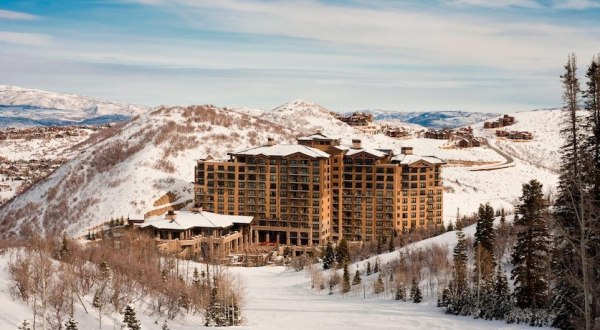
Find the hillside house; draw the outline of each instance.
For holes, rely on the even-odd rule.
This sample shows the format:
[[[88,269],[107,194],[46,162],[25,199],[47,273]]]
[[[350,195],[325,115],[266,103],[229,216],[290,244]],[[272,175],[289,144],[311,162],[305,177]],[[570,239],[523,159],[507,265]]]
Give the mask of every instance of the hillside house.
[[[454,146],[458,148],[462,148],[479,147],[482,145],[482,140],[481,138],[473,137],[458,137],[452,140]]]
[[[495,133],[496,136],[514,140],[532,140],[533,138],[533,133],[526,131],[515,131],[497,130]]]
[[[410,136],[410,133],[406,128],[402,127],[384,126],[383,128],[385,135],[395,138],[402,138]]]
[[[516,121],[514,116],[510,116],[506,114],[504,116],[493,122],[484,122],[484,128],[487,129],[499,128],[507,126],[513,125]]]
[[[449,140],[452,138],[454,134],[453,130],[449,129],[430,129],[423,134],[424,138],[432,139],[445,140]]]
[[[257,239],[252,234],[250,227],[253,220],[252,216],[223,215],[205,211],[199,208],[188,211],[170,211],[163,215],[147,218],[139,226],[140,230],[148,233],[157,239],[160,248],[168,252],[176,253],[181,257],[190,257],[196,255],[201,255],[205,257],[227,257],[229,254],[239,252],[247,247],[252,241]]]
[[[338,115],[337,114],[336,118],[341,121],[346,123],[351,126],[369,126],[373,121],[373,115],[362,112],[355,112],[348,116]]]

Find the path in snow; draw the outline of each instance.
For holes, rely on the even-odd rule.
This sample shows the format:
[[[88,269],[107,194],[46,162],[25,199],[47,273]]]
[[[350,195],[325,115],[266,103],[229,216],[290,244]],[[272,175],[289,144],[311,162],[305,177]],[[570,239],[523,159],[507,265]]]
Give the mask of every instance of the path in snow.
[[[482,138],[483,141],[486,146],[490,149],[494,151],[507,160],[503,163],[487,167],[471,169],[470,171],[490,171],[502,169],[514,166],[514,158],[510,155],[496,147],[491,145],[488,140],[487,138]]]

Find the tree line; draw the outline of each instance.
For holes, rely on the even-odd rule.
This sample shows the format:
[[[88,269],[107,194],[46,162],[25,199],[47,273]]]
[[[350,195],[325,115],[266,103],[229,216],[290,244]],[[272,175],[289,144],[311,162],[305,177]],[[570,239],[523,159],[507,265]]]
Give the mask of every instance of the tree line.
[[[226,269],[216,265],[200,264],[179,260],[175,255],[162,253],[152,238],[138,232],[126,230],[116,235],[82,245],[68,239],[56,240],[37,237],[11,243],[11,248],[2,249],[2,253],[9,253],[8,271],[12,282],[11,290],[14,297],[23,301],[32,307],[33,314],[31,319],[20,326],[28,330],[27,323],[38,329],[77,329],[75,306],[98,319],[98,326],[102,328],[104,317],[123,314],[123,326],[129,329],[141,329],[134,306],[143,309],[144,313],[154,318],[156,322],[163,321],[163,329],[168,329],[167,322],[181,316],[190,315],[201,315],[204,326],[222,326],[237,325],[242,322],[243,289],[237,280]]]

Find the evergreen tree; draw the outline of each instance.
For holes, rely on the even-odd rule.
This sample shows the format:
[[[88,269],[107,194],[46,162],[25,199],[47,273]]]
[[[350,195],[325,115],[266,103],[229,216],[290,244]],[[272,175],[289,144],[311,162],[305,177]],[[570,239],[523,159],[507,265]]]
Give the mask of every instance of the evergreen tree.
[[[357,285],[361,283],[361,279],[359,270],[357,269],[355,273],[355,275],[352,282],[352,285]]]
[[[395,251],[394,236],[390,234],[388,247],[388,252],[393,252]]]
[[[591,196],[597,211],[597,209],[600,205],[600,54],[593,58],[586,74],[587,82],[587,88],[583,94],[585,109],[588,114],[587,119],[583,125],[586,131],[587,138],[584,142],[585,153],[588,159],[584,163],[585,178],[588,178]]]
[[[136,314],[134,309],[131,305],[127,305],[125,309],[123,324],[123,326],[125,326],[130,330],[139,330],[141,329],[141,325],[139,320],[137,319]]]
[[[25,320],[19,325],[18,330],[32,330],[31,326],[28,320]]]
[[[343,237],[338,243],[336,247],[335,255],[337,264],[339,265],[343,265],[350,262],[350,255],[349,248],[347,242]]]
[[[475,266],[474,279],[478,286],[479,290],[481,290],[481,282],[487,282],[491,284],[496,264],[494,256],[495,236],[493,221],[494,221],[494,210],[488,203],[479,207],[474,244],[475,250]]]
[[[397,282],[395,290],[395,300],[400,301],[406,301],[406,288],[402,282]]]
[[[415,303],[420,303],[422,300],[422,294],[417,282],[417,278],[413,277],[412,284],[410,292],[410,296],[411,300]]]
[[[70,252],[68,241],[65,233],[63,233],[63,236],[60,249],[59,252],[59,257],[62,261],[63,260],[68,257],[69,252]]]
[[[378,255],[383,253],[382,246],[382,241],[381,237],[378,237],[377,244],[377,249],[376,251]]]
[[[455,227],[452,221],[451,220],[448,224],[447,229],[448,232],[456,230],[455,229]]]
[[[592,301],[590,271],[591,267],[586,246],[589,238],[588,225],[582,207],[584,195],[584,185],[582,173],[582,135],[580,118],[577,113],[580,94],[579,81],[576,74],[577,68],[575,55],[570,53],[565,69],[565,73],[561,76],[564,90],[563,95],[564,105],[563,109],[565,126],[561,130],[561,134],[565,142],[561,149],[561,162],[558,189],[554,215],[555,219],[554,248],[552,264],[552,271],[555,283],[552,306],[553,313],[560,316],[555,319],[554,325],[564,329],[573,329],[577,328],[591,330],[592,326]],[[574,273],[577,278],[573,279]]]
[[[380,270],[379,260],[377,257],[375,260],[375,265],[373,271],[373,273],[378,273]]]
[[[511,308],[510,291],[505,273],[498,267],[494,281],[494,307],[493,309],[492,318],[500,320],[505,318]]]
[[[343,270],[342,290],[341,290],[343,294],[344,294],[350,291],[351,286],[350,283],[350,277],[347,263],[345,263],[343,269]]]
[[[325,270],[329,269],[333,267],[335,263],[335,254],[332,246],[330,242],[328,242],[324,253],[323,260],[323,269]]]
[[[506,220],[505,211],[503,207],[500,211],[500,223],[503,224],[507,221]]]
[[[371,270],[371,265],[370,261],[367,261],[366,275],[368,276],[371,275],[372,271]]]
[[[385,288],[384,289],[384,284],[380,273],[374,285],[374,293],[377,294],[383,293]]]
[[[102,280],[106,280],[109,278],[110,274],[110,269],[107,263],[103,261],[102,261],[99,266],[100,274],[100,279]]]
[[[73,318],[69,318],[65,323],[65,330],[78,330],[78,324]]]
[[[466,290],[467,286],[467,263],[468,259],[467,252],[467,244],[465,236],[461,228],[456,233],[457,239],[458,241],[456,246],[454,247],[453,252],[454,269],[453,280],[456,289],[455,290],[460,292]]]
[[[168,325],[166,318],[162,326],[161,330],[170,330],[168,326]]]
[[[217,280],[218,279],[214,278],[210,297],[209,302],[207,306],[207,310],[205,314],[205,326],[216,326],[218,327],[226,325],[226,320],[223,314],[223,310],[221,302],[219,299],[219,294],[218,289]]]
[[[528,183],[523,185],[523,195],[520,199],[519,213],[523,215],[516,224],[518,230],[516,243],[512,256],[513,271],[510,279],[514,279],[516,305],[521,308],[541,309],[546,307],[548,299],[548,277],[547,273],[549,262],[549,238],[545,222],[546,218],[546,207],[542,191],[542,186],[537,180],[532,180]]]
[[[94,294],[92,303],[92,307],[97,308],[101,308],[102,306],[101,297],[100,299],[100,294],[99,290],[96,290],[95,294]]]

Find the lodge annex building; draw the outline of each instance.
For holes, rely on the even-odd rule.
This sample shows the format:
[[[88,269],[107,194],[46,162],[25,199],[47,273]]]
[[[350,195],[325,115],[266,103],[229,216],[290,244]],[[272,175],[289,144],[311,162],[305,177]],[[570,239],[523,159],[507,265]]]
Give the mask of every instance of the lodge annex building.
[[[442,225],[443,191],[441,172],[443,161],[435,157],[413,155],[411,147],[403,147],[401,154],[395,155],[391,150],[363,148],[360,140],[353,140],[351,146],[341,145],[339,139],[333,139],[319,132],[309,136],[298,138],[298,144],[275,144],[271,138],[266,145],[230,153],[228,161],[209,158],[198,160],[195,169],[195,205],[205,210],[222,214],[253,216],[253,243],[271,242],[284,245],[315,246],[343,238],[352,241],[370,241],[388,235],[393,231],[400,233],[419,227]]]

